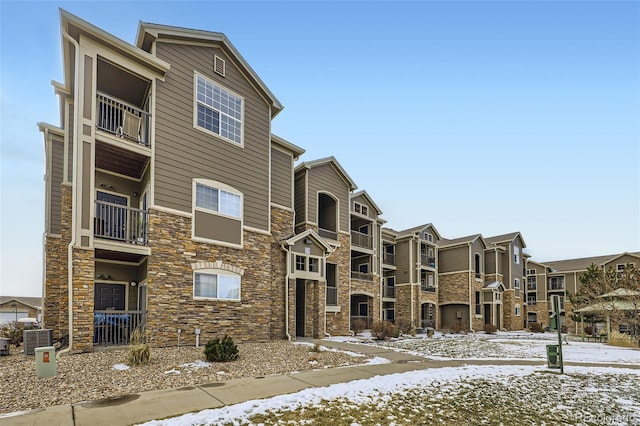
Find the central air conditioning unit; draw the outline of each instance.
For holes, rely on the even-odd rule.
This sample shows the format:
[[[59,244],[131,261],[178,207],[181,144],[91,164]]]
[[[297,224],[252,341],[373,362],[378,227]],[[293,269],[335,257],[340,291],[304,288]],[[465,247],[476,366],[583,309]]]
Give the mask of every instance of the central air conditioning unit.
[[[23,330],[23,335],[24,355],[35,355],[35,349],[39,347],[43,347],[52,346],[53,342],[53,330],[49,329],[37,329],[33,330]]]

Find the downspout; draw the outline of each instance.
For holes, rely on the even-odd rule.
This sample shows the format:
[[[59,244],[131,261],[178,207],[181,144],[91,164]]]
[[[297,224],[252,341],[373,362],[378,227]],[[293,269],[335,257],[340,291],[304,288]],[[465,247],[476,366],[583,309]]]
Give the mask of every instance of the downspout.
[[[409,245],[409,265],[411,266],[409,269],[409,276],[410,302],[410,322],[413,327],[414,316],[413,309],[414,309],[413,302],[414,304],[413,291],[413,273],[417,266],[417,262],[413,263],[413,244],[412,244],[415,239],[415,235],[412,235],[411,239],[411,243]],[[416,256],[417,257],[419,252],[419,248],[416,244],[417,249]],[[419,245],[419,239],[418,242]]]
[[[327,289],[326,271],[327,259],[329,255],[330,254],[326,254],[322,257],[324,257],[324,265],[325,272],[324,274],[325,278],[325,282],[324,303],[324,336],[330,338],[331,336],[327,331],[327,312],[326,308],[327,298],[327,293],[326,289]]]
[[[47,243],[47,232],[50,225],[50,220],[46,217],[49,216],[45,214],[45,229],[43,234],[42,263],[42,286],[41,290],[42,297],[41,302],[42,306],[43,304],[42,315],[40,319],[41,329],[44,325],[45,321],[45,311],[43,301],[46,300],[46,263],[47,255],[46,257]],[[45,128],[44,132],[45,144],[45,156],[47,148],[49,133],[48,128]],[[49,184],[46,180],[45,185],[45,192],[49,191]],[[51,177],[47,176],[47,180]],[[49,172],[50,175],[50,169]]]
[[[292,340],[291,336],[289,332],[289,290],[290,268],[290,254],[288,250],[284,246],[282,243],[281,248],[286,252],[286,264],[285,287],[285,334],[289,342]]]
[[[77,211],[77,203],[75,199],[75,194],[74,187],[72,184],[72,200],[71,239],[68,248],[68,316],[69,338],[68,347],[58,352],[57,356],[70,352],[73,345],[73,251],[73,247],[76,243],[76,228],[75,223]],[[74,82],[74,126],[78,123],[79,108],[77,108],[76,102],[79,98],[79,86],[78,82],[79,72],[79,44],[73,38],[69,36],[65,29],[62,34],[64,39],[70,42],[74,47],[76,59],[75,59]],[[73,181],[75,181],[77,176],[78,162],[78,145],[77,141],[78,135],[78,131],[73,131]]]
[[[472,255],[471,244],[469,241],[468,245],[468,249],[469,257],[468,255],[469,267],[469,275],[468,273],[469,281],[468,285],[469,291],[469,321],[470,319],[469,328],[470,332],[475,333],[475,331],[473,328],[473,321],[474,309],[472,309],[472,305],[471,301],[476,301],[472,296],[472,280],[473,280],[471,271],[472,259]]]

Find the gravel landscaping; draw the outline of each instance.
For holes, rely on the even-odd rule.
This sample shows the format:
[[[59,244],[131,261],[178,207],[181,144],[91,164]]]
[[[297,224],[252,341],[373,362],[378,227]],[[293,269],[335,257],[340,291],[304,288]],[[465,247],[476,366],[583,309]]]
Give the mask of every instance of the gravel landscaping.
[[[124,364],[127,353],[126,349],[80,354],[64,354],[57,359],[57,374],[52,377],[37,379],[35,357],[22,354],[21,348],[13,348],[11,356],[0,356],[0,375],[4,385],[0,387],[0,414],[64,404],[68,404],[139,393],[149,391],[190,386],[245,377],[257,377],[338,366],[367,363],[367,357],[337,351],[319,350],[310,345],[294,344],[283,340],[264,343],[253,343],[237,344],[240,356],[237,361],[225,363],[207,363],[202,347],[151,348],[151,361],[148,365],[128,368]]]

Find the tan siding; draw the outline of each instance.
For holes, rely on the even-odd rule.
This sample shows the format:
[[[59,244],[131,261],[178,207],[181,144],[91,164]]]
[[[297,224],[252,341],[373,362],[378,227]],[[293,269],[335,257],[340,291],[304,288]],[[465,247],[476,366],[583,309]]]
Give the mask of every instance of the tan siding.
[[[296,223],[302,223],[305,219],[306,205],[306,201],[307,195],[305,189],[305,179],[306,173],[301,173],[296,176],[294,183],[294,198],[295,220]]]
[[[53,138],[51,144],[51,158],[50,181],[50,201],[49,220],[50,226],[48,232],[55,234],[61,234],[61,212],[62,192],[61,185],[63,180],[64,168],[64,143],[62,139]]]
[[[93,71],[93,59],[89,56],[85,55],[84,60],[84,98],[83,117],[87,119],[91,119],[91,115],[93,102],[93,92],[92,87],[93,77],[92,79]]]
[[[363,195],[358,195],[360,196],[354,197],[351,201],[351,207],[350,205],[351,211],[355,212],[355,208],[354,206],[356,202],[367,207],[367,214],[366,216],[370,218],[375,218],[376,216],[376,212],[374,208],[373,207]]]
[[[220,50],[207,47],[171,44],[159,42],[157,46],[157,56],[171,64],[171,71],[167,74],[165,82],[158,82],[156,106],[155,173],[155,204],[183,211],[191,211],[192,178],[207,178],[227,184],[244,194],[244,224],[259,229],[269,229],[269,141],[270,121],[268,105]],[[244,148],[211,135],[193,127],[194,70],[244,98]],[[214,53],[226,59],[226,77],[221,77],[212,72],[212,62]]]
[[[68,163],[67,180],[69,182],[73,182],[73,152],[73,143],[75,130],[74,113],[74,105],[69,105],[69,116],[67,117],[68,123],[67,130],[68,128],[68,139],[67,156],[69,164]]]
[[[194,235],[198,237],[235,244],[241,244],[242,230],[240,221],[233,219],[205,213],[200,211],[195,211],[195,224]]]
[[[625,255],[617,258],[605,264],[606,269],[612,267],[610,268],[616,269],[618,264],[624,264],[622,265],[631,264],[635,264],[637,268],[639,265],[640,267],[640,261],[637,257],[629,255]]]
[[[271,152],[271,202],[287,207],[293,207],[291,198],[292,190],[292,175],[293,161],[292,156],[272,147]]]
[[[338,199],[339,205],[339,231],[349,231],[350,225],[349,198],[349,189],[347,184],[341,178],[333,167],[329,164],[325,164],[313,168],[309,170],[309,213],[308,217],[310,221],[317,222],[317,192],[328,192]]]
[[[91,220],[90,216],[91,202],[90,204],[92,187],[90,185],[91,181],[90,181],[92,165],[91,158],[91,143],[87,142],[83,142],[82,157],[82,210],[81,212],[82,216],[81,225],[82,229],[89,229]]]
[[[467,245],[448,249],[439,249],[438,267],[438,271],[442,273],[458,271],[464,271],[469,270],[469,249]]]
[[[413,267],[410,263],[409,253],[410,243],[413,240],[404,240],[397,243],[396,246],[396,284],[405,283],[410,282],[409,270]],[[415,263],[415,258],[413,260]]]
[[[496,273],[495,256],[495,251],[491,250],[493,251],[488,251],[484,253],[485,258],[484,263],[485,271],[483,271],[487,274],[491,274]]]

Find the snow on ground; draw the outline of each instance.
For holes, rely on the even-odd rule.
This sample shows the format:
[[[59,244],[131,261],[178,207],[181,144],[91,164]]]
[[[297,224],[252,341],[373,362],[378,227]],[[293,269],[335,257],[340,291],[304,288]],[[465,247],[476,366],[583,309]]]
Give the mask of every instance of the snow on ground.
[[[359,425],[375,424],[406,425],[427,423],[462,424],[517,424],[640,425],[640,369],[604,367],[625,364],[640,365],[640,350],[607,346],[601,343],[581,342],[571,337],[568,344],[563,343],[564,361],[600,363],[604,366],[565,366],[565,375],[542,366],[522,366],[468,365],[457,368],[436,368],[376,377],[318,388],[311,388],[292,394],[252,401],[164,420],[154,421],[144,424],[172,426],[211,424],[220,425],[329,423]],[[432,359],[463,359],[472,361],[488,359],[546,360],[546,344],[557,344],[557,335],[552,333],[503,332],[492,335],[481,334],[422,336],[374,342],[369,336],[333,337],[326,340],[379,346]],[[390,362],[382,357],[368,363]],[[320,345],[318,350],[336,350]]]

